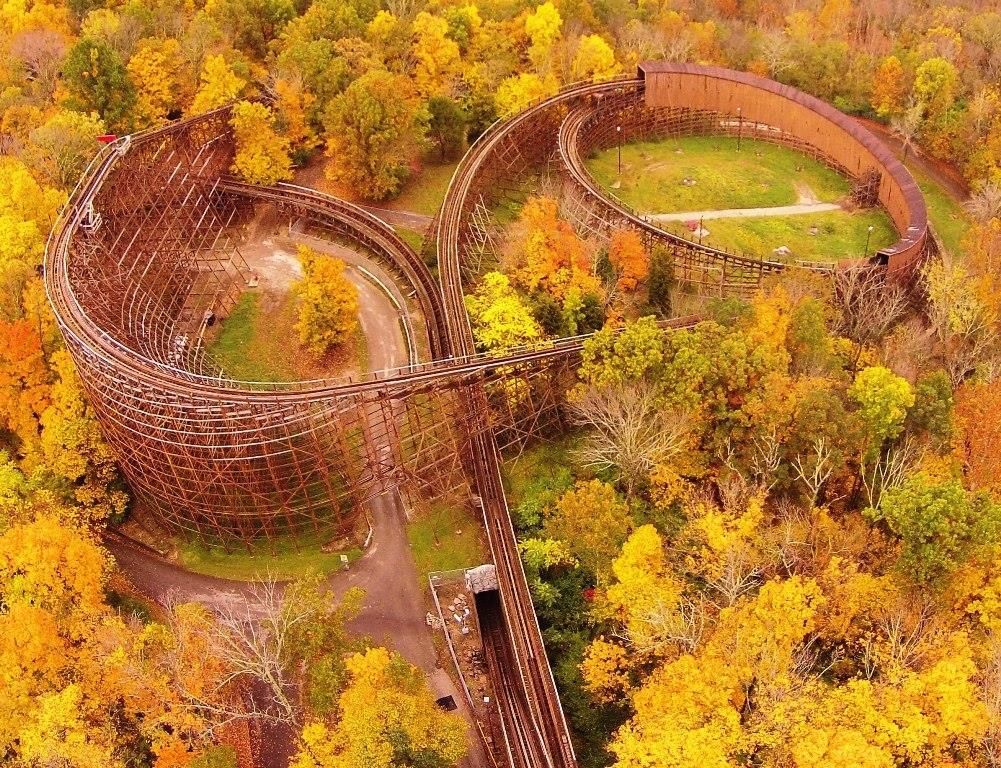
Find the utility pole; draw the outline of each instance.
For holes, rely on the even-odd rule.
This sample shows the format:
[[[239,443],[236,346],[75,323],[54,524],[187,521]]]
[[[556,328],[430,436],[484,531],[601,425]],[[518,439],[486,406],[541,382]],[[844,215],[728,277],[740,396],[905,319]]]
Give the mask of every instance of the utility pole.
[[[621,139],[621,133],[622,129],[621,125],[617,125],[616,129],[618,144],[618,175],[621,176],[622,166],[621,150],[622,146]]]

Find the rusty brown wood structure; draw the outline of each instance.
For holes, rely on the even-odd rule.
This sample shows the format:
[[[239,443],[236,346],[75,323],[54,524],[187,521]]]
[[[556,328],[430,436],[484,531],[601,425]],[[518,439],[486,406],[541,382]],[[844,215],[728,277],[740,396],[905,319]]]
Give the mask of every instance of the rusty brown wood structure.
[[[584,234],[606,238],[614,228],[629,227],[670,249],[679,281],[712,294],[748,294],[785,265],[710,248],[664,231],[598,188],[583,164],[588,152],[639,137],[701,133],[753,136],[807,150],[855,180],[859,197],[884,206],[901,234],[900,241],[873,256],[890,273],[906,277],[921,255],[928,232],[924,204],[913,180],[885,148],[846,116],[796,90],[744,74],[690,65],[642,64],[636,77],[574,86],[490,127],[461,161],[431,231],[441,279],[389,227],[356,206],[291,184],[257,188],[228,177],[234,151],[228,108],[120,140],[101,151],[72,195],[51,237],[46,258],[46,289],[95,414],[138,501],[165,526],[228,546],[305,532],[344,533],[354,529],[367,500],[391,487],[428,497],[460,489],[479,500],[498,572],[507,643],[497,685],[506,695],[505,733],[512,765],[570,767],[575,761],[519,557],[500,477],[500,453],[553,430],[560,417],[560,395],[571,380],[583,339],[560,339],[497,357],[476,352],[463,303],[464,281],[497,244],[496,204],[540,177],[560,192],[562,212]],[[346,379],[291,382],[236,382],[215,364],[202,341],[207,321],[231,309],[251,275],[239,252],[249,217],[262,204],[332,233],[379,260],[411,293],[427,334],[428,359],[402,368]]]

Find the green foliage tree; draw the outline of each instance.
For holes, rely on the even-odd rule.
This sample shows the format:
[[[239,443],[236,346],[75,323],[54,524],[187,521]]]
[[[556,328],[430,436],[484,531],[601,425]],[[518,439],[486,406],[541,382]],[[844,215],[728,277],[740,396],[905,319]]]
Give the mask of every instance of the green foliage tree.
[[[878,449],[887,439],[892,439],[898,436],[902,430],[908,409],[914,405],[915,399],[913,390],[908,382],[885,368],[877,366],[864,369],[858,373],[848,392],[849,396],[858,404],[860,417],[871,439],[871,445]]]
[[[63,79],[70,96],[69,105],[76,110],[96,112],[110,129],[127,130],[131,127],[133,117],[132,113],[137,97],[135,88],[129,77],[125,64],[116,52],[105,42],[84,37],[70,50],[63,66]]]
[[[901,486],[884,491],[879,509],[866,512],[871,520],[884,520],[891,531],[900,537],[903,547],[899,564],[906,574],[919,583],[934,582],[952,571],[964,561],[974,547],[988,547],[998,542],[1001,535],[1001,507],[984,494],[972,494],[964,490],[961,484],[956,480],[937,481],[928,475],[920,472],[908,478]]]
[[[426,131],[425,113],[421,110],[408,80],[383,70],[375,70],[362,75],[332,101],[325,118],[328,164],[327,177],[336,183],[343,184],[366,199],[382,200],[397,193],[410,174],[410,167],[424,143]]]
[[[466,135],[467,117],[460,105],[450,98],[443,96],[435,96],[428,100],[427,107],[429,115],[428,126],[428,134],[441,162],[457,157],[464,147]]]

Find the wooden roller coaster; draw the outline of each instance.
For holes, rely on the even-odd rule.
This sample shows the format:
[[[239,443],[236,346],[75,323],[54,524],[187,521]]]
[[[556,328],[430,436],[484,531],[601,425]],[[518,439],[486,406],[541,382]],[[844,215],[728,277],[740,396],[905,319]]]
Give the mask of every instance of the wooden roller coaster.
[[[714,295],[746,294],[785,265],[710,248],[662,230],[599,189],[584,167],[586,153],[632,138],[693,133],[752,135],[808,151],[858,182],[861,191],[886,209],[902,238],[872,257],[890,275],[905,279],[922,256],[928,231],[924,202],[908,172],[877,140],[832,107],[793,89],[742,73],[690,65],[642,64],[636,77],[573,86],[493,125],[476,141],[457,169],[431,231],[440,278],[388,226],[354,205],[296,186],[255,187],[228,177],[234,151],[228,108],[114,142],[94,159],[62,213],[46,250],[46,289],[87,394],[133,492],[146,511],[170,528],[225,545],[311,531],[344,532],[354,528],[363,503],[388,485],[430,496],[463,487],[480,502],[499,581],[498,601],[483,630],[511,764],[528,768],[561,768],[577,764],[523,573],[501,480],[500,453],[541,433],[560,413],[560,395],[576,364],[583,338],[561,339],[497,356],[476,352],[463,301],[464,277],[493,245],[491,206],[533,173],[559,180],[563,213],[583,233],[605,238],[615,228],[630,227],[670,249],[678,281]],[[238,247],[251,210],[266,203],[292,218],[314,222],[377,259],[411,290],[425,322],[430,360],[349,379],[254,383],[229,379],[207,352],[202,336],[210,319],[231,309],[250,277]],[[521,379],[514,399],[503,382]]]

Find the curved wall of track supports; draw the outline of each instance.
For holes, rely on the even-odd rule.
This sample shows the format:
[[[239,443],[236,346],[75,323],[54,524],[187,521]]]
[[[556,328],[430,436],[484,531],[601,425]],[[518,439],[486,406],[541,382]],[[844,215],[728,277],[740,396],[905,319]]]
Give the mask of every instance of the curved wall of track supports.
[[[226,178],[234,149],[225,109],[160,130],[120,140],[100,154],[75,192],[49,242],[45,283],[90,402],[139,503],[169,527],[226,543],[315,530],[333,533],[351,530],[366,498],[378,492],[385,478],[421,460],[450,478],[456,470],[445,468],[457,437],[445,435],[440,444],[416,424],[420,419],[446,433],[435,410],[449,408],[446,395],[420,409],[416,404],[399,417],[379,399],[381,381],[400,372],[382,372],[365,381],[239,382],[222,377],[201,342],[206,323],[212,314],[225,314],[245,287],[249,272],[237,249],[246,212],[257,202],[272,203],[296,216],[309,216],[387,265],[409,288],[427,321],[428,345],[434,358],[446,355],[441,293],[423,261],[385,224],[355,206],[309,190],[284,185],[263,190]],[[430,388],[413,367],[407,392]]]

